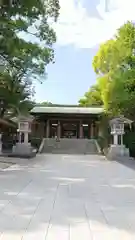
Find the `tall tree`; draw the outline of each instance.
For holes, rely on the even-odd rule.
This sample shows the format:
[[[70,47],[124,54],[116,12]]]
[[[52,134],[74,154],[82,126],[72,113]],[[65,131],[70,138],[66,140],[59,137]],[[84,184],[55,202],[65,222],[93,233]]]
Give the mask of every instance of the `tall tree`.
[[[51,26],[51,21],[57,21],[59,13],[59,0],[47,0],[49,1],[35,0],[32,1],[28,0],[2,0],[0,6],[0,98],[4,98],[4,103],[3,108],[1,112],[1,117],[13,106],[17,108],[26,106],[30,102],[30,98],[32,91],[32,82],[35,77],[41,80],[41,76],[44,79],[46,71],[46,65],[54,61],[54,57],[53,44],[56,40],[56,36]]]
[[[23,75],[28,73],[37,76],[41,75],[45,73],[46,65],[54,60],[54,53],[52,47],[53,44],[56,40],[55,32],[53,30],[49,21],[56,21],[58,17],[59,13],[59,0],[51,0],[45,1],[39,0],[27,1],[23,0],[11,1],[3,0],[3,4],[0,5],[0,33],[1,31],[0,40],[0,57],[1,63],[7,66],[7,67],[11,66],[20,70],[21,70]]]
[[[128,22],[124,25],[119,29],[118,29],[117,33],[114,38],[101,45],[97,54],[94,58],[93,63],[94,69],[98,76],[98,83],[102,97],[105,109],[110,113],[114,115],[121,113],[121,114],[125,114],[129,116],[135,117],[135,110],[134,105],[135,97],[135,73],[134,69],[135,65],[135,26],[132,22]]]
[[[79,100],[79,105],[82,106],[88,107],[89,106],[101,106],[103,105],[103,101],[102,101],[100,89],[98,85],[99,84],[97,84],[93,85],[92,87],[90,87],[89,91],[84,94],[84,97]]]
[[[32,82],[28,80],[29,81],[23,81],[23,79],[19,80],[17,73],[16,73],[12,70],[13,71],[8,71],[1,74],[0,72],[0,97],[3,102],[2,107],[1,105],[0,117],[5,117],[3,116],[9,112],[9,111],[13,114],[17,114],[20,112],[26,112],[31,108],[33,104],[31,100],[30,101],[32,94],[33,96],[33,89]]]
[[[45,101],[39,104],[41,106],[46,106],[47,107],[52,106],[52,103],[47,101]]]

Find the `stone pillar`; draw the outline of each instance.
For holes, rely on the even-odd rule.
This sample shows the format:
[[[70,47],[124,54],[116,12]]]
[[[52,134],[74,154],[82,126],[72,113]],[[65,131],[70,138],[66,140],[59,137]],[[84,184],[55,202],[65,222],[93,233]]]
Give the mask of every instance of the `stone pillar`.
[[[61,137],[61,125],[60,121],[58,121],[57,130],[57,136],[59,140]]]
[[[118,145],[118,135],[116,133],[114,136],[114,145]]]
[[[79,131],[79,138],[83,138],[83,126],[81,121],[80,120]]]
[[[28,141],[29,139],[29,133],[28,132],[24,132],[24,143],[27,144],[30,142]]]
[[[50,132],[50,122],[51,121],[47,120],[46,125],[46,138],[49,138]]]

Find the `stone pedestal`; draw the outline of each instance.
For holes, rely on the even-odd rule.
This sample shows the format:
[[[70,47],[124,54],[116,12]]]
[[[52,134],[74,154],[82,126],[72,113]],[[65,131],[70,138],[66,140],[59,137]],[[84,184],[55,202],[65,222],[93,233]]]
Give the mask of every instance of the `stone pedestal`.
[[[24,142],[22,143],[20,142],[16,144],[13,148],[13,154],[14,156],[23,157],[29,157],[27,158],[34,157],[36,154],[36,149],[33,148],[29,142],[29,132],[26,131],[22,133],[24,133]],[[21,135],[21,131],[19,134]]]
[[[15,153],[26,154],[31,153],[33,149],[30,144],[21,143],[17,143],[16,146],[13,147],[13,152]]]
[[[109,150],[107,156],[108,159],[117,160],[117,158],[129,157],[129,149],[127,148],[123,145],[118,145],[112,144],[114,145],[111,145]]]
[[[32,148],[30,144],[21,143],[17,143],[16,146],[13,147],[13,154],[18,156],[19,157],[21,156],[24,157],[22,156],[26,157],[24,156],[30,157],[34,156],[36,154],[36,150]]]

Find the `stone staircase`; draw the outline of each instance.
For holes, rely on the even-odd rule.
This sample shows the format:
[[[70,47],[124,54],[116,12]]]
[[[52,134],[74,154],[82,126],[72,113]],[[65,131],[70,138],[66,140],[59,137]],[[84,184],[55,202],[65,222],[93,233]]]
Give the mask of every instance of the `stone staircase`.
[[[42,153],[46,153],[63,154],[98,154],[98,150],[96,145],[95,140],[89,139],[68,139],[64,138],[57,141],[54,139],[44,139],[44,145],[42,151]]]

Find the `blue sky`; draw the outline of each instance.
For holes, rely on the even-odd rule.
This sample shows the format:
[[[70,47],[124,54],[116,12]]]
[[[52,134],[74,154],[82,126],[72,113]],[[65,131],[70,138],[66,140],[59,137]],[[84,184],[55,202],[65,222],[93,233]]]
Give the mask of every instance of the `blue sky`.
[[[95,82],[96,77],[93,70],[91,65],[93,56],[95,55],[96,51],[95,49],[77,49],[73,46],[63,46],[61,47],[57,46],[55,50],[55,64],[49,65],[47,71],[48,76],[47,77],[43,84],[36,84],[36,101],[42,101],[46,100],[54,103],[73,104],[77,103],[79,98],[83,95],[85,91],[87,91],[90,85]]]
[[[37,102],[48,101],[53,103],[68,104],[76,104],[78,101],[96,80],[96,76],[92,67],[92,60],[97,51],[100,44],[101,43],[109,39],[122,24],[128,20],[133,20],[134,16],[134,11],[133,11],[135,4],[134,0],[65,0],[60,0],[61,9],[58,23],[53,25],[57,35],[57,42],[54,47],[55,49],[55,64],[50,64],[47,68],[47,78],[42,84],[38,83],[35,84],[35,92],[36,90],[35,98]]]

